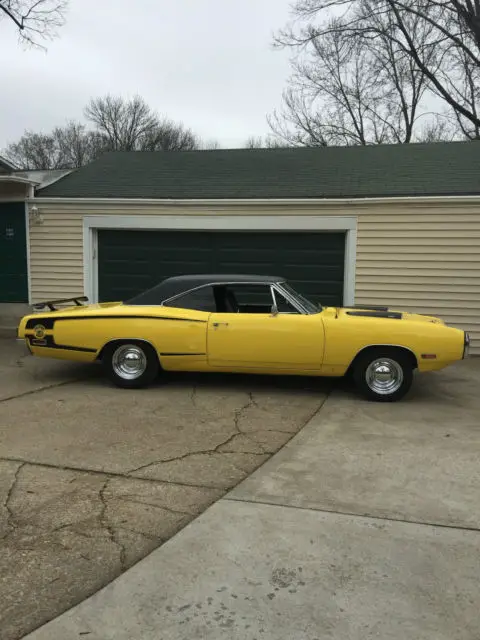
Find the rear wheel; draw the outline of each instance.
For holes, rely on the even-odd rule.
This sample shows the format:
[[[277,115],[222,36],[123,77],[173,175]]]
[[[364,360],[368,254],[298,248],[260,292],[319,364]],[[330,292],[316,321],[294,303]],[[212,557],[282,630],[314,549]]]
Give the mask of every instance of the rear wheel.
[[[399,400],[409,391],[413,381],[413,365],[412,360],[408,353],[400,350],[389,350],[375,349],[370,350],[359,356],[353,367],[353,374],[356,385],[359,389],[368,399],[383,402],[391,402]]]
[[[103,365],[108,376],[115,385],[124,388],[139,388],[147,386],[156,378],[159,372],[159,363],[157,355],[155,351],[149,344],[135,341],[112,343],[106,347],[102,359]]]

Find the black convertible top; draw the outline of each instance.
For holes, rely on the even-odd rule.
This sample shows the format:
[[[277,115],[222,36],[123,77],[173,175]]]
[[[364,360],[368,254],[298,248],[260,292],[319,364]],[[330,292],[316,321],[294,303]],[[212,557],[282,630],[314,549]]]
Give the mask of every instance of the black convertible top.
[[[269,284],[285,282],[285,278],[281,277],[241,274],[197,274],[195,275],[184,275],[167,278],[157,285],[150,289],[137,295],[125,302],[125,304],[132,305],[158,305],[175,296],[195,288],[212,284],[242,283]]]

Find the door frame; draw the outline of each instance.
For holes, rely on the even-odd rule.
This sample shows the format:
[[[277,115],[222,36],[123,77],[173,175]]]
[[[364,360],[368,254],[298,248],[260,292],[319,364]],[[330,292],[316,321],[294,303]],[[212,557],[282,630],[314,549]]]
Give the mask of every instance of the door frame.
[[[320,232],[345,232],[344,281],[343,296],[345,305],[353,306],[355,293],[356,252],[357,240],[357,216],[285,215],[276,213],[271,215],[204,215],[198,214],[176,216],[168,215],[88,215],[83,217],[83,246],[84,292],[92,303],[98,303],[98,230],[122,230],[209,231],[233,232],[238,231],[299,232],[305,231]]]

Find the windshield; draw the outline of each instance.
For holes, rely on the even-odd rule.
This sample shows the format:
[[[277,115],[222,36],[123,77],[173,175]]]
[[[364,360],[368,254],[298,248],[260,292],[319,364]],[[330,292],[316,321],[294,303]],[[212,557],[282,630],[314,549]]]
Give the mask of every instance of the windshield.
[[[318,313],[322,311],[321,305],[316,305],[295,290],[287,283],[283,282],[281,285],[284,290],[302,306],[306,309],[308,313]]]

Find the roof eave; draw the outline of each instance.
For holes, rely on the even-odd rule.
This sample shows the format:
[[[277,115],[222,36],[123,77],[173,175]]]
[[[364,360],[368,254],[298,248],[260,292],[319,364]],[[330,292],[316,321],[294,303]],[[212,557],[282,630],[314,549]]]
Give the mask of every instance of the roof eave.
[[[414,195],[396,196],[341,197],[329,198],[216,198],[194,199],[144,198],[105,198],[61,197],[44,197],[37,195],[29,199],[30,203],[55,204],[116,205],[130,204],[138,207],[155,205],[173,207],[222,206],[243,206],[248,203],[260,206],[285,205],[314,206],[325,205],[359,205],[373,203],[379,204],[398,203],[441,203],[458,202],[467,203],[471,202],[476,204],[480,203],[480,193],[478,194],[438,195],[418,196]]]
[[[0,175],[0,182],[10,182],[28,185],[35,186],[41,183],[31,179],[20,176],[9,174],[4,175]]]

